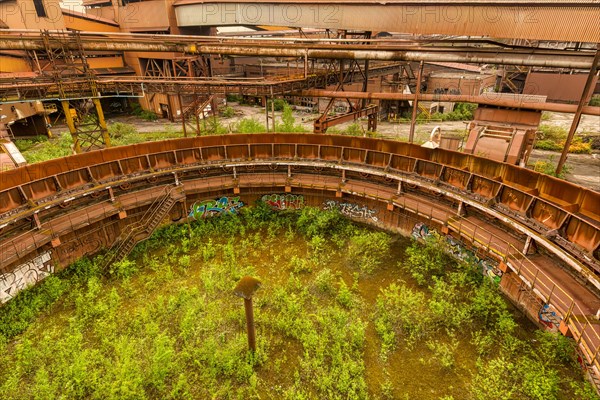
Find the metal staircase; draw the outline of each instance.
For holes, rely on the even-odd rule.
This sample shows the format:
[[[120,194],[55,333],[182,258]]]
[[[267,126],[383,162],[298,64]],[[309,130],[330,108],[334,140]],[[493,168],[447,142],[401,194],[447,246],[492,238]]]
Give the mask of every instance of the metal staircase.
[[[207,97],[201,96],[195,96],[193,100],[188,104],[184,106],[182,104],[182,110],[181,117],[184,134],[186,137],[188,128],[198,136],[201,136],[200,119],[205,120],[209,113],[216,113],[214,101],[215,99],[213,94]],[[195,126],[189,122],[192,117],[195,119]],[[211,106],[211,111],[206,110],[209,105]]]
[[[430,109],[426,107],[420,103],[418,103],[418,108],[421,114],[423,114],[428,118],[432,117],[431,116]]]
[[[181,186],[170,185],[165,188],[165,193],[154,201],[146,211],[139,221],[127,226],[108,251],[108,255],[104,265],[105,269],[111,265],[124,259],[132,250],[136,244],[148,238],[171,209],[177,201],[186,197]]]

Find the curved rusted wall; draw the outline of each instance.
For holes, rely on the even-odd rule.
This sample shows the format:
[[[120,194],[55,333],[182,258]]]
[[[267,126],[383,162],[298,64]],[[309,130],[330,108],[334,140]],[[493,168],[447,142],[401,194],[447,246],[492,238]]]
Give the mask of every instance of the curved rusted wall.
[[[516,237],[514,244],[518,246],[530,239],[560,259],[582,278],[598,288],[600,229],[600,194],[564,181],[514,166],[452,151],[428,149],[402,142],[342,136],[303,134],[259,134],[196,137],[118,147],[31,165],[0,173],[0,272],[5,273],[26,263],[45,250],[52,249],[52,262],[62,268],[82,255],[96,252],[111,245],[125,226],[137,220],[167,185],[181,184],[186,198],[170,212],[173,220],[185,217],[194,201],[229,194],[242,194],[246,202],[266,193],[301,192],[316,205],[329,197],[353,196],[369,199],[382,215],[398,209],[446,226],[468,206],[492,219]],[[387,216],[386,225],[397,225],[400,220],[393,221]]]
[[[517,167],[451,151],[427,149],[406,143],[365,138],[307,134],[259,134],[197,137],[112,148],[31,165],[0,174],[0,303],[10,299],[16,292],[83,256],[111,247],[132,226],[142,226],[149,210],[174,191],[178,193],[168,214],[160,215],[163,221],[179,221],[197,213],[210,200],[231,208],[263,198],[283,198],[292,202],[302,197],[302,204],[340,208],[350,216],[408,233],[418,220],[469,242],[498,265],[503,272],[501,286],[509,298],[521,305],[528,314],[536,318],[540,306],[551,304],[563,319],[558,328],[574,335],[587,362],[600,370],[600,333],[584,316],[596,313],[597,297],[583,286],[593,287],[599,292],[600,194],[567,182]],[[532,243],[545,254],[525,255]],[[574,279],[557,266],[558,259],[579,279]]]

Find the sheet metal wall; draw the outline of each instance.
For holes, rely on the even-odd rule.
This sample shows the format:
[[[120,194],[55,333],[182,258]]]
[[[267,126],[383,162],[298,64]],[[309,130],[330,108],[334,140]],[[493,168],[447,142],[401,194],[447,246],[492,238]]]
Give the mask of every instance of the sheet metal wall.
[[[600,244],[600,194],[561,180],[518,167],[447,150],[433,150],[406,143],[374,139],[328,135],[296,134],[258,134],[196,137],[118,147],[35,164],[0,173],[0,223],[7,225],[52,205],[56,198],[80,191],[94,192],[102,185],[119,185],[121,181],[140,175],[165,173],[227,161],[311,160],[336,164],[345,163],[403,173],[433,182],[491,205],[510,216],[529,221],[544,232],[551,231],[568,240],[580,251],[597,258]]]

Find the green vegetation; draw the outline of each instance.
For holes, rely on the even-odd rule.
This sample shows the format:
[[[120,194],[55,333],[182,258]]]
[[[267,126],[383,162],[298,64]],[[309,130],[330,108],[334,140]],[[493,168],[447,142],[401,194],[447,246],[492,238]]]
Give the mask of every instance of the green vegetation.
[[[133,135],[139,133],[134,125],[118,122],[108,125],[108,131],[111,139],[117,139],[122,138],[125,136]]]
[[[242,103],[243,101],[243,96],[236,94],[227,94],[226,96],[226,100],[229,104],[229,102]]]
[[[229,106],[224,106],[220,111],[220,115],[224,118],[230,118],[234,116],[235,116],[235,110],[234,108]]]
[[[362,136],[375,138],[376,137],[383,137],[377,132],[367,131],[363,125],[360,121],[356,121],[341,129],[336,126],[327,129],[327,134],[337,134],[351,136]],[[392,136],[391,139],[398,139]]]
[[[25,139],[15,140],[14,143],[21,153],[28,151],[38,144],[41,143],[46,142],[49,140],[47,136],[43,135],[39,135],[29,139]]]
[[[289,107],[288,103],[285,100],[276,98],[277,99],[272,100],[268,100],[267,104],[267,108],[270,112],[271,111],[273,106],[275,111],[284,111],[284,109],[287,105]]]
[[[433,120],[450,121],[467,121],[473,119],[475,109],[477,108],[477,104],[465,103],[456,103],[453,111],[449,113],[433,113],[429,119]],[[419,115],[423,115],[423,119],[427,119],[424,114]]]
[[[49,139],[44,137],[43,140],[37,138],[33,140],[23,139],[15,140],[14,142],[21,152],[28,163],[34,163],[67,156],[73,154],[73,141],[71,135],[66,132],[58,137]]]
[[[144,142],[165,140],[169,139],[182,137],[181,131],[177,131],[173,129],[168,129],[168,127],[164,131],[152,132],[138,132],[132,133],[125,135],[119,137],[113,138],[111,142],[113,146],[120,146],[139,143]],[[110,126],[109,129],[110,132]]]
[[[545,124],[541,124],[538,129],[538,136],[534,147],[537,149],[553,151],[561,151],[565,146],[566,140],[568,133],[566,129],[558,126]],[[584,154],[591,154],[592,144],[584,142],[582,136],[575,135],[569,148],[569,153]]]
[[[291,107],[284,102],[281,109],[283,110],[280,123],[276,123],[275,128],[276,132],[288,133],[291,132],[308,132],[301,124],[296,124],[296,120],[293,116]],[[243,118],[233,129],[233,131],[239,133],[263,133],[268,131],[265,125],[255,118]]]
[[[561,178],[561,179],[565,179],[567,175],[571,172],[571,167],[567,164],[564,165],[560,174],[557,176],[556,173],[557,162],[555,162],[555,157],[551,155],[548,159],[544,160],[539,160],[534,163],[533,168],[536,172],[539,172],[545,174]]]
[[[287,103],[282,106],[282,114],[281,119],[282,119],[281,123],[276,123],[275,128],[276,131],[285,133],[296,132],[308,132],[301,124],[296,124],[296,121],[292,114],[292,109]]]
[[[200,123],[201,129],[201,135],[220,135],[229,133],[228,128],[223,125],[219,119],[216,116],[204,118]]]
[[[425,244],[411,243],[404,255],[407,240],[353,224],[336,212],[305,208],[297,212],[275,212],[262,203],[241,210],[241,214],[164,227],[136,247],[129,258],[101,272],[101,257],[81,260],[33,288],[23,291],[0,311],[0,399],[88,398],[93,399],[258,399],[466,399],[597,399],[590,386],[582,380],[569,339],[544,332],[529,333],[528,323],[519,329],[510,308],[492,283],[480,276],[471,266],[448,258],[435,238]],[[257,276],[264,283],[254,299],[257,334],[257,353],[248,353],[242,302],[231,290],[243,275]]]
[[[139,103],[133,102],[131,105],[132,114],[137,116],[144,120],[149,121],[154,121],[158,119],[158,115],[157,114],[153,112],[148,110],[144,110]]]
[[[71,135],[65,131],[59,137],[37,141],[22,139],[15,140],[15,143],[22,153],[28,163],[35,163],[66,156],[73,154],[73,141]],[[120,146],[150,141],[156,141],[182,137],[182,133],[174,130],[167,130],[160,132],[138,132],[133,125],[121,123],[117,123],[109,125],[109,133],[111,136],[111,142],[113,146]]]
[[[590,98],[589,106],[600,106],[600,95],[593,95],[591,99]]]
[[[261,123],[255,118],[244,118],[237,124],[234,130],[235,132],[248,134],[251,133],[263,133],[267,131],[265,125]]]
[[[449,113],[441,113],[437,112],[430,115],[423,112],[418,113],[416,117],[417,123],[427,123],[433,121],[462,121],[473,120],[474,115],[477,105],[469,103],[456,103],[453,111]],[[394,120],[403,123],[410,122],[412,117],[411,112],[403,112],[400,117]]]
[[[361,124],[357,122],[354,122],[345,128],[341,133],[346,135],[353,136],[361,136],[364,134],[364,130],[362,128]]]

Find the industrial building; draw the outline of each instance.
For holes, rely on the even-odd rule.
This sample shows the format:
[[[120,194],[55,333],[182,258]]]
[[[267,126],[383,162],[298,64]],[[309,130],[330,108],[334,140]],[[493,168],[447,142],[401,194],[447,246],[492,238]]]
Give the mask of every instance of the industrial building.
[[[598,65],[600,57],[600,8],[597,1],[452,1],[393,0],[385,2],[356,1],[160,0],[84,0],[82,8],[52,0],[0,1],[0,131],[2,172],[0,176],[0,301],[6,302],[21,290],[83,256],[110,250],[114,261],[125,257],[137,242],[148,237],[160,224],[186,220],[195,201],[236,195],[249,205],[268,193],[302,194],[307,205],[321,206],[324,201],[344,199],[378,211],[378,226],[409,234],[418,222],[463,242],[489,262],[505,294],[535,320],[541,308],[551,306],[557,316],[551,328],[575,338],[582,359],[593,382],[600,376],[600,326],[593,319],[600,307],[600,193],[526,168],[543,111],[571,113],[574,118],[556,170],[562,169],[582,115],[600,115],[600,107],[588,104],[598,88]],[[125,110],[134,103],[162,118],[181,122],[186,138],[119,147],[111,146],[104,111],[115,101]],[[227,95],[242,96],[264,106],[268,133],[253,135],[200,136],[198,121],[208,110],[214,115]],[[15,137],[51,135],[52,118],[64,118],[74,141],[74,156],[28,166],[11,142]],[[478,104],[461,150],[452,139],[435,132],[425,147],[413,142],[417,115],[450,112],[457,102]],[[403,115],[411,120],[408,143],[362,137],[327,135],[327,129],[337,124],[366,117],[370,130],[376,130],[378,121]],[[312,134],[275,133],[269,100],[281,98],[317,113]]]

